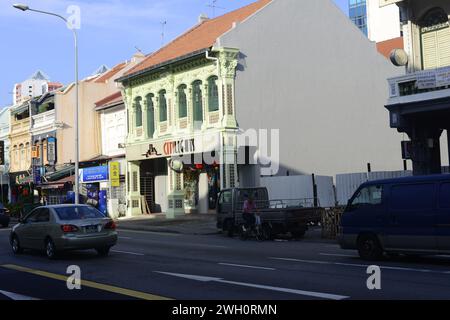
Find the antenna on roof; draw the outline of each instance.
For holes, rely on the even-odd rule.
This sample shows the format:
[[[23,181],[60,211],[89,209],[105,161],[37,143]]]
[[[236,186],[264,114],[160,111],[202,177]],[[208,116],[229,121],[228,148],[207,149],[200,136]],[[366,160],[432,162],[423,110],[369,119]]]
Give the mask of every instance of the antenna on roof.
[[[165,29],[166,24],[167,26],[167,21],[162,21],[161,24],[162,28],[161,39],[161,47],[164,46]]]
[[[218,0],[211,0],[211,3],[206,5],[208,7],[212,8],[212,18],[215,18],[215,12],[216,8],[221,9],[225,9],[225,8],[218,6],[217,5]]]
[[[139,53],[143,54],[143,52],[139,47],[135,46],[135,48]]]

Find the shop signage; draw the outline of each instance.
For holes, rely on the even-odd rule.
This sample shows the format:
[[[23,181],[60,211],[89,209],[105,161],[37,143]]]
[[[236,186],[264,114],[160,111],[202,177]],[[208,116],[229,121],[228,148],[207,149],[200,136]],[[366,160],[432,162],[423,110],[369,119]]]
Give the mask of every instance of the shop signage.
[[[195,153],[195,139],[183,139],[181,140],[165,142],[163,149],[164,153],[166,156],[177,155],[181,155],[186,154]]]
[[[49,137],[47,140],[47,161],[48,161],[50,165],[54,165],[56,162],[56,138],[52,137]]]
[[[152,143],[148,144],[127,145],[126,149],[127,161],[137,161],[147,159],[152,159],[165,157],[168,158],[175,156],[180,156],[203,153],[211,153],[212,151],[219,150],[220,146],[220,133],[212,133],[199,136],[186,138],[186,139],[181,138],[179,139],[175,138],[162,141],[152,141]]]
[[[446,86],[450,86],[450,67],[445,67],[434,70],[430,70],[419,72],[417,74],[417,85],[419,89],[432,89]]]
[[[120,185],[120,164],[117,162],[110,162],[109,165],[109,175],[110,179],[111,187],[119,187]]]
[[[151,144],[150,143],[149,148],[146,153],[142,154],[144,156],[147,158],[149,158],[157,156],[161,156],[162,154],[159,153],[157,149],[154,145],[155,144]]]
[[[109,176],[108,172],[109,170],[108,166],[96,166],[98,167],[83,168],[81,173],[82,182],[84,183],[95,182],[107,181],[109,180]]]
[[[33,169],[33,182],[36,186],[37,185],[41,184],[41,172],[40,167],[36,166],[34,166]]]
[[[0,141],[0,165],[5,165],[5,154],[4,141]]]

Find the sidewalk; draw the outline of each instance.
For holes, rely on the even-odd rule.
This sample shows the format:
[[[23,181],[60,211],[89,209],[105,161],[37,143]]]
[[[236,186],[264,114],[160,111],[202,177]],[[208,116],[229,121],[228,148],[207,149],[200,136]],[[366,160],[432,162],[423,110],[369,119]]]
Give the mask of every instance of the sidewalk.
[[[150,215],[146,215],[130,218],[120,218],[117,220],[118,230],[127,230],[146,231],[161,232],[196,235],[207,235],[216,234],[220,231],[216,227],[216,214],[191,214],[178,217],[174,219],[167,219],[164,214],[154,214]]]

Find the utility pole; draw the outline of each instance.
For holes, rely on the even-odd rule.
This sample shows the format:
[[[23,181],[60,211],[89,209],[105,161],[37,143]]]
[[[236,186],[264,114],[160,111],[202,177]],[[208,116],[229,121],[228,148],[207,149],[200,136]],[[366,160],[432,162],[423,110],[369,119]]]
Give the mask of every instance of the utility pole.
[[[218,6],[217,5],[218,0],[212,0],[210,4],[209,4],[206,6],[212,8],[212,18],[215,18],[215,14],[216,8],[221,9],[225,9],[225,8]]]

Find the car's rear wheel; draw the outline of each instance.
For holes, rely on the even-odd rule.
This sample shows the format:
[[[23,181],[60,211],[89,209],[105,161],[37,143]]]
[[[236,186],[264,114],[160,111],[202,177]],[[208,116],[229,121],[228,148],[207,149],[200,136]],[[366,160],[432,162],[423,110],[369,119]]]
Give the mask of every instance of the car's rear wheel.
[[[96,248],[96,250],[99,256],[108,256],[108,255],[110,251],[110,247],[104,247],[100,248]]]
[[[13,235],[11,239],[11,247],[14,254],[19,254],[23,253],[23,249],[20,245],[20,243],[18,237],[15,235]]]
[[[358,240],[358,242],[357,246],[360,257],[365,260],[372,261],[380,260],[383,256],[383,250],[376,236],[374,235],[361,235]]]
[[[56,248],[52,240],[51,239],[47,239],[45,245],[45,250],[47,258],[52,259],[54,259],[56,256]]]

